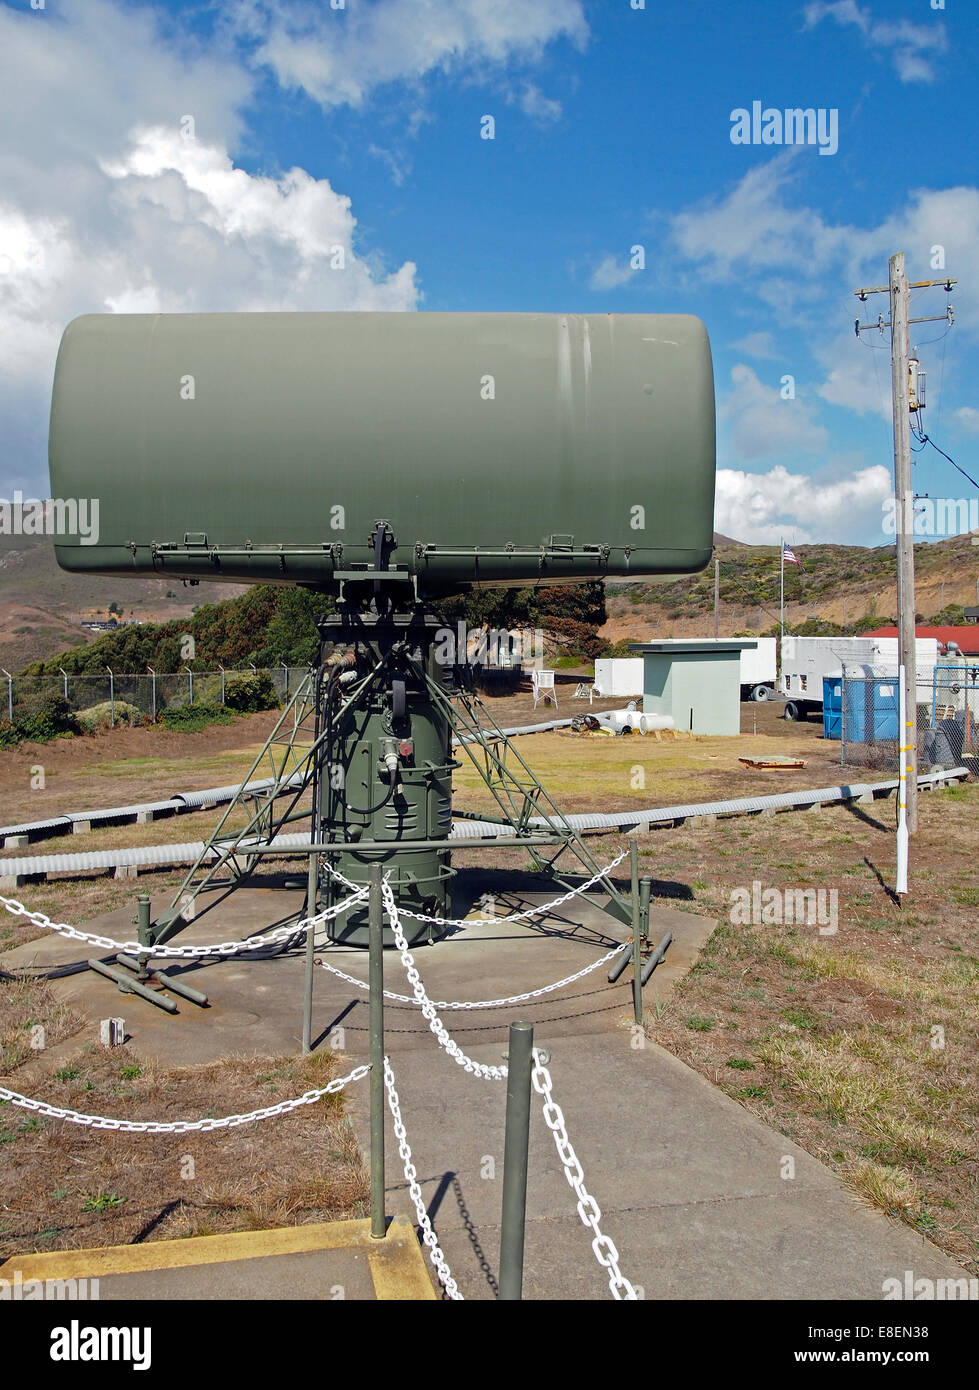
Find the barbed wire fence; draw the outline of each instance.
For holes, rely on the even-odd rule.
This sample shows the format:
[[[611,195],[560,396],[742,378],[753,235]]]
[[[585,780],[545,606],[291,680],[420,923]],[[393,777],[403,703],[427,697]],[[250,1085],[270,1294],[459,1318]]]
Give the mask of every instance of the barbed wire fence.
[[[325,1085],[283,1102],[247,1112],[195,1120],[147,1121],[93,1115],[41,1101],[0,1085],[0,1100],[44,1117],[95,1129],[138,1134],[178,1134],[228,1129],[282,1116],[340,1091],[371,1073],[371,1067],[365,1063]],[[579,979],[610,961],[620,946],[565,979],[522,994],[486,1001],[433,1001],[424,986],[407,943],[393,891],[386,877],[382,882],[383,909],[413,993],[411,998],[385,991],[385,995],[418,1006],[438,1044],[468,1074],[495,1082],[507,1079],[508,1067],[482,1064],[467,1056],[452,1038],[439,1015],[439,1009],[495,1008],[535,998]],[[542,1115],[577,1203],[576,1210],[583,1225],[592,1233],[592,1253],[606,1276],[613,1299],[635,1301],[641,1294],[621,1272],[617,1247],[600,1227],[602,1211],[585,1185],[583,1169],[568,1135],[564,1114],[553,1095],[553,1082],[540,1049],[534,1049],[532,1085],[542,1100]],[[63,923],[53,922],[46,914],[29,909],[19,901],[0,895],[0,906],[68,939],[110,950],[140,951],[158,958],[247,956],[250,951],[296,939],[362,901],[370,890],[344,881],[353,892],[339,903],[293,924],[240,941],[200,945],[146,947],[137,942],[122,942]],[[422,1239],[446,1298],[457,1302],[463,1299],[427,1213],[412,1154],[389,1056],[383,1058],[385,1089],[405,1176]],[[513,913],[511,920],[543,914],[581,894],[623,860],[624,853],[580,888],[524,913]],[[327,965],[337,976],[364,989],[363,981]]]
[[[249,666],[242,668],[211,668],[198,670],[190,663],[177,672],[145,671],[136,673],[119,671],[106,667],[102,672],[77,674],[65,671],[46,675],[14,674],[0,669],[0,719],[11,722],[34,713],[49,699],[61,696],[74,711],[82,714],[106,706],[109,723],[129,722],[135,715],[155,720],[162,712],[200,705],[227,707],[229,688],[233,695],[235,683],[247,677],[267,676],[280,706],[292,696],[310,668],[303,666]]]

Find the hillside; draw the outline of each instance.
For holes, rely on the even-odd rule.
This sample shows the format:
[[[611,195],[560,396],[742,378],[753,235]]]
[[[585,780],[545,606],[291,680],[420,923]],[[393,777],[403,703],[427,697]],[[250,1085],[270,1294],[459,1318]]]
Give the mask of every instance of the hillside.
[[[893,621],[897,612],[895,546],[870,548],[834,545],[796,545],[793,550],[802,564],[785,566],[786,626],[794,630],[813,619],[851,629],[861,618]],[[714,566],[701,574],[668,584],[656,582],[606,586],[608,620],[600,632],[610,642],[631,638],[703,636],[713,634]],[[750,546],[716,537],[716,554],[720,562],[720,636],[739,632],[758,634],[771,629],[779,620],[779,546]],[[979,600],[979,547],[972,546],[969,534],[915,546],[917,612],[927,621],[952,605],[975,605]]]
[[[179,634],[192,631],[198,642],[198,667],[256,659],[303,663],[315,643],[312,615],[324,601],[291,589],[274,592],[208,582],[191,588],[168,578],[121,579],[70,575],[58,569],[47,539],[0,537],[0,666],[15,673],[36,662],[78,671],[111,662],[117,670],[142,670],[148,661],[162,669],[180,669]],[[670,583],[637,581],[607,584],[606,613],[602,611],[600,588],[487,590],[441,605],[450,620],[465,616],[474,624],[545,626],[561,644],[589,656],[623,639],[711,635],[713,631],[713,566],[703,573]],[[786,565],[786,624],[795,631],[816,620],[852,631],[857,624],[872,628],[896,617],[895,547],[795,546],[801,567]],[[772,631],[780,609],[778,546],[753,546],[716,534],[714,543],[721,565],[719,634]],[[979,593],[979,550],[968,535],[916,546],[917,611],[930,621],[953,605],[976,604]],[[79,625],[83,616],[107,616],[110,602],[143,623],[97,639]]]
[[[0,666],[16,673],[30,662],[46,660],[69,647],[80,647],[96,636],[79,627],[83,617],[107,617],[110,603],[121,605],[125,616],[145,622],[187,621],[195,607],[242,595],[245,586],[207,583],[192,588],[170,578],[143,577],[131,580],[94,575],[82,576],[67,573],[57,566],[49,537],[0,536]]]

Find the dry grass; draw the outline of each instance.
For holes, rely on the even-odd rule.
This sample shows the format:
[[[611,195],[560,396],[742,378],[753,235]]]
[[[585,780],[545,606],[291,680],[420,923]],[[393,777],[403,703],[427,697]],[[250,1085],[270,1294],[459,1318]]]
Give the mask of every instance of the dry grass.
[[[10,1104],[0,1104],[0,1143],[5,1173],[0,1215],[0,1255],[124,1243],[346,1218],[363,1214],[369,1186],[340,1094],[282,1116],[230,1130],[178,1135],[135,1135],[95,1130],[37,1116]],[[339,1072],[345,1059],[328,1050],[308,1056],[229,1057],[205,1066],[174,1068],[147,1064],[128,1046],[110,1049],[85,1044],[52,1074],[44,1072],[22,1043],[30,1019],[43,1022],[50,1042],[72,1024],[43,982],[0,985],[0,1027],[4,1039],[3,1072],[6,1085],[57,1105],[96,1114],[154,1120],[192,1119],[247,1112],[322,1086]]]
[[[69,1005],[57,1000],[50,985],[43,981],[13,979],[0,982],[0,1074],[9,1074],[38,1052],[41,1046],[47,1049],[75,1034],[83,1022],[81,1015]],[[34,1044],[32,1048],[32,1030],[39,1026],[43,1028],[43,1040],[33,1033]]]
[[[676,902],[721,919],[704,953],[649,1031],[658,1040],[776,1128],[831,1166],[867,1201],[918,1229],[975,1272],[979,1267],[979,1152],[975,1140],[979,1104],[979,933],[969,896],[979,844],[979,787],[972,785],[922,797],[920,832],[912,846],[912,894],[896,904],[876,876],[893,881],[893,838],[887,805],[780,817],[773,821],[720,821],[715,828],[663,835],[649,854],[659,873],[694,884],[694,903]],[[806,925],[734,925],[730,920],[731,890],[756,880],[773,887],[835,886],[839,895],[839,931],[825,937]]]

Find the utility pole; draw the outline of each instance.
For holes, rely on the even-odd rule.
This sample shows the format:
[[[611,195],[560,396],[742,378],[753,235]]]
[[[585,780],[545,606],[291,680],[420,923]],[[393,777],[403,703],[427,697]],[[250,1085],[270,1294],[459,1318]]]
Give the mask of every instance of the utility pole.
[[[715,556],[714,591],[714,628],[713,635],[716,640],[719,634],[719,613],[720,577],[719,573],[720,563],[719,559]]]
[[[911,482],[909,369],[909,322],[935,321],[939,318],[953,322],[951,307],[943,315],[909,321],[909,286],[905,266],[905,253],[899,252],[889,258],[889,285],[862,289],[854,292],[863,303],[871,293],[889,293],[891,316],[886,324],[881,315],[876,324],[861,325],[857,318],[855,329],[857,336],[866,329],[891,327],[892,401],[894,454],[899,650],[898,662],[903,669],[903,688],[907,725],[898,732],[906,745],[906,765],[907,826],[909,834],[916,834],[918,826],[917,733],[917,684],[914,573],[914,500]],[[950,292],[954,279],[914,282],[913,289],[941,285]]]
[[[897,529],[898,659],[904,677],[904,706],[908,728],[899,731],[906,744],[907,793],[907,818],[909,835],[918,831],[917,740],[916,736],[917,684],[914,575],[913,496],[911,475],[909,392],[909,341],[908,330],[909,296],[904,253],[896,253],[889,260],[890,298],[891,302],[892,388],[895,486],[898,521]]]

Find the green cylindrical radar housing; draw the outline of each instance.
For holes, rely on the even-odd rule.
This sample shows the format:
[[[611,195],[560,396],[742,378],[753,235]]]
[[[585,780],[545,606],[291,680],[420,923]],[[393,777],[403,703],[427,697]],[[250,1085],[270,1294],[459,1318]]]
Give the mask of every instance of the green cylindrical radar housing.
[[[411,578],[418,594],[438,594],[472,585],[571,582],[603,577],[681,574],[702,570],[711,557],[715,460],[713,377],[707,333],[698,318],[684,315],[339,312],[83,316],[67,326],[57,359],[50,430],[51,496],[98,501],[98,523],[85,534],[56,536],[58,564],[70,571],[337,587],[338,577],[374,565],[369,537],[379,517],[389,522],[395,543],[388,563]]]

